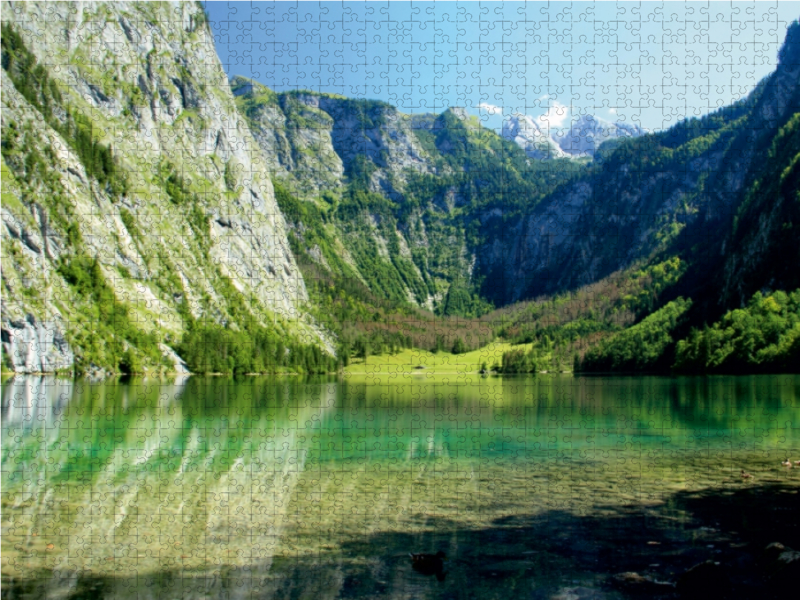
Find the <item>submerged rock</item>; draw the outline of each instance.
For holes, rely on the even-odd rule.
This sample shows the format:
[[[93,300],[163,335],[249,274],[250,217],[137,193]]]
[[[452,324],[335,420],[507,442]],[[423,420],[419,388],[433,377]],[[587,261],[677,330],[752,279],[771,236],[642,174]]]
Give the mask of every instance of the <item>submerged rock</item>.
[[[675,588],[674,584],[656,580],[651,577],[641,575],[635,572],[624,572],[611,576],[611,584],[615,587],[632,594],[640,594],[644,595],[663,594],[673,592]]]
[[[718,562],[708,560],[690,568],[678,579],[676,587],[683,598],[723,598],[730,590],[730,580],[727,567]]]
[[[779,596],[791,592],[796,595],[800,581],[800,552],[787,547],[780,543],[776,542],[768,545],[759,560],[759,564],[765,573],[768,588],[774,594]]]

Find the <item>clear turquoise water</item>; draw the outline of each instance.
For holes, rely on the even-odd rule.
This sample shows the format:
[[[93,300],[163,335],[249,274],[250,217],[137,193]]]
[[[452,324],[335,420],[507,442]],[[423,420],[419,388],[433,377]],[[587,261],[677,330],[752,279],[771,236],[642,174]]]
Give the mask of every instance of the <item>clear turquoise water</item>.
[[[752,504],[800,490],[800,470],[780,467],[785,456],[800,460],[800,377],[619,378],[562,376],[507,378],[476,377],[334,380],[200,378],[94,383],[25,376],[2,383],[2,565],[4,597],[259,598],[395,597],[400,598],[555,598],[624,597],[626,592],[608,585],[608,574],[632,569],[668,581],[688,563],[730,552],[773,534],[756,518],[746,525],[732,518],[741,497]],[[448,553],[444,582],[412,570],[408,551]],[[715,517],[713,503],[728,507]],[[742,468],[755,477],[742,481]]]

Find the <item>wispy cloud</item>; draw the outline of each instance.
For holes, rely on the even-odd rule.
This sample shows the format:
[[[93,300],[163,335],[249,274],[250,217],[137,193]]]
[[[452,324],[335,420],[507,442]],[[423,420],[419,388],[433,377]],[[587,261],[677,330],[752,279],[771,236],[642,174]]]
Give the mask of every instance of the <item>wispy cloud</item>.
[[[537,117],[536,118],[538,124],[543,128],[559,128],[563,126],[569,117],[569,108],[555,100],[550,103],[548,110],[543,114]]]
[[[486,103],[480,103],[477,107],[478,109],[486,111],[489,115],[493,115],[502,114],[503,108],[499,106]]]

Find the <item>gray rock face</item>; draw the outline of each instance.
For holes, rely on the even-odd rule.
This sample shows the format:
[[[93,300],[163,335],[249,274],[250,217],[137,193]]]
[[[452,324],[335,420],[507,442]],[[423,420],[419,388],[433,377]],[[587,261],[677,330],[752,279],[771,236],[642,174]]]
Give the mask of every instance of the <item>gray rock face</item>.
[[[309,95],[276,95],[259,84],[241,77],[233,77],[231,81],[231,89],[240,102],[244,113],[247,117],[254,137],[262,151],[271,174],[291,181],[291,187],[301,195],[314,195],[325,189],[335,188],[341,184],[344,173],[344,166],[340,157],[334,149],[331,134],[334,123],[332,118],[319,108],[319,98]]]
[[[237,107],[200,5],[193,3],[3,2],[3,22],[13,27],[61,94],[49,119],[20,93],[6,71],[2,70],[2,129],[20,132],[12,157],[4,149],[3,202],[0,235],[3,245],[2,284],[9,336],[29,312],[42,322],[54,319],[70,326],[64,333],[73,341],[86,323],[77,317],[87,306],[59,271],[60,262],[81,254],[96,259],[107,283],[143,330],[180,339],[187,307],[194,318],[210,317],[230,322],[229,286],[246,295],[253,318],[266,325],[279,313],[297,335],[317,336],[301,319],[309,295],[287,240],[284,219],[276,204],[267,163]],[[127,179],[126,192],[117,195],[91,175],[63,130],[69,114],[91,119],[96,142],[112,149],[117,168]],[[39,149],[44,174],[39,180],[25,176],[25,154],[29,148]],[[180,174],[189,200],[175,201],[164,182],[171,172]],[[16,363],[36,369],[61,363],[22,357]],[[74,352],[82,357],[82,349],[76,341]]]
[[[352,110],[352,101],[343,102],[335,98],[323,97],[319,99],[319,107],[332,117],[334,122],[332,133],[333,146],[337,153],[341,157],[346,171],[351,167],[357,156],[364,155],[378,167],[372,178],[372,187],[374,191],[381,192],[390,196],[396,191],[391,179],[396,178],[401,186],[404,179],[403,170],[409,169],[419,172],[430,172],[431,168],[425,154],[412,132],[410,119],[389,105],[378,103],[362,112]]]
[[[285,180],[301,196],[313,195],[343,185],[345,176],[358,156],[364,156],[377,167],[372,176],[371,187],[373,191],[390,195],[397,193],[396,185],[402,186],[405,168],[421,172],[432,172],[430,161],[414,135],[412,118],[399,112],[396,108],[385,103],[355,100],[342,97],[310,92],[276,94],[260,84],[241,77],[232,77],[231,88],[238,101],[240,109],[248,118],[255,138],[269,163],[272,173]]]
[[[3,320],[1,329],[3,351],[6,359],[13,371],[17,373],[43,373],[72,368],[74,361],[74,355],[72,350],[62,334],[57,324],[52,321],[38,321],[31,315],[24,321]]]

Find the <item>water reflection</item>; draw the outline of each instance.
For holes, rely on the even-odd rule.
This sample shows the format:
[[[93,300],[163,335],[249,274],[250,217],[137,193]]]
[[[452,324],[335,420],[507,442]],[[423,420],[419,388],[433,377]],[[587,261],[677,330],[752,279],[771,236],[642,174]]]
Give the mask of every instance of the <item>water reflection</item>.
[[[550,597],[574,588],[615,597],[604,582],[613,556],[637,570],[657,562],[673,569],[693,556],[692,513],[675,499],[693,490],[711,494],[741,490],[740,468],[756,473],[754,486],[779,485],[797,489],[800,470],[780,470],[780,459],[800,454],[800,377],[784,377],[644,378],[459,378],[453,381],[217,378],[90,383],[44,377],[15,377],[2,385],[3,596],[206,597],[320,597],[389,595],[395,597]],[[624,552],[622,533],[641,545],[646,537],[686,546],[680,554],[646,563],[641,550]],[[451,558],[441,582],[415,571],[407,554],[443,551]]]

